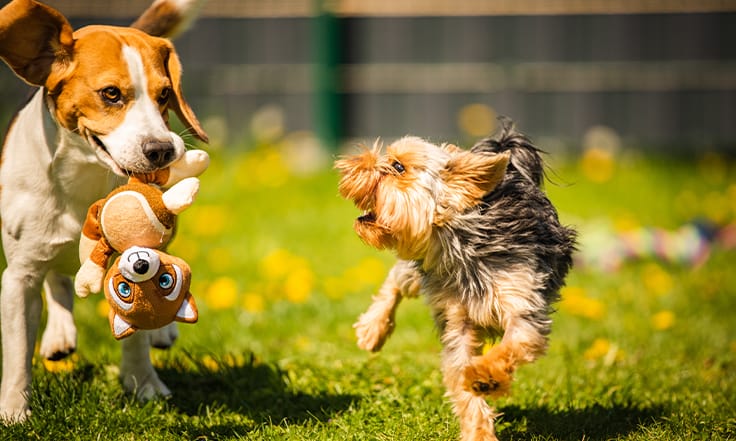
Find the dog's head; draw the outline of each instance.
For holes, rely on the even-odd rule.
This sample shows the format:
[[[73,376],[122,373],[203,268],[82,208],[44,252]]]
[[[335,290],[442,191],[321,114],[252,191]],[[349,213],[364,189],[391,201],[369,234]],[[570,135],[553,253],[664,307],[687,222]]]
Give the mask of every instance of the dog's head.
[[[115,261],[105,277],[104,291],[110,305],[110,325],[116,338],[124,338],[139,329],[156,329],[174,321],[193,323],[197,321],[198,315],[194,299],[190,293],[191,269],[183,260],[154,249],[139,247],[131,247],[123,252]]]
[[[32,0],[14,0],[0,10],[0,57],[27,83],[46,88],[47,103],[53,116],[63,128],[82,137],[103,163],[120,175],[149,172],[163,168],[180,157],[185,151],[183,139],[168,128],[168,111],[173,110],[191,133],[206,142],[207,136],[182,94],[181,67],[173,46],[169,40],[152,36],[133,28],[105,26],[87,26],[74,32],[65,17],[56,10]]]
[[[342,196],[353,201],[364,213],[355,222],[354,227],[358,235],[368,244],[377,248],[394,248],[401,259],[421,259],[425,255],[433,227],[441,225],[450,218],[478,204],[484,195],[493,190],[503,177],[509,160],[509,154],[472,153],[449,144],[437,146],[416,137],[405,137],[388,146],[384,152],[378,141],[373,147],[353,156],[340,157],[334,164],[341,174],[339,189]]]

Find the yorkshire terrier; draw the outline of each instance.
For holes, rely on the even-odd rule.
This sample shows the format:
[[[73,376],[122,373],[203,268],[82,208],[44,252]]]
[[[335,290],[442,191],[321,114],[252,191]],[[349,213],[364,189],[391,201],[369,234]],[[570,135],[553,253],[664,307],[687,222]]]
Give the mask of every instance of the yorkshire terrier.
[[[416,137],[405,137],[382,149],[380,142],[356,155],[340,157],[334,164],[341,174],[339,193],[365,212],[354,222],[354,229],[364,242],[379,249],[389,248],[396,251],[398,259],[369,308],[354,325],[360,349],[379,351],[393,330],[395,311],[403,297],[416,297],[421,290],[426,296],[443,342],[442,368],[447,394],[459,419],[463,440],[496,440],[494,419],[497,415],[484,398],[502,396],[509,392],[513,374],[520,365],[532,362],[545,353],[551,328],[550,314],[572,263],[576,232],[560,223],[557,212],[543,191],[544,167],[540,151],[506,119],[498,135],[480,141],[468,151],[449,144],[435,145]],[[501,340],[484,354],[482,350],[486,338]]]

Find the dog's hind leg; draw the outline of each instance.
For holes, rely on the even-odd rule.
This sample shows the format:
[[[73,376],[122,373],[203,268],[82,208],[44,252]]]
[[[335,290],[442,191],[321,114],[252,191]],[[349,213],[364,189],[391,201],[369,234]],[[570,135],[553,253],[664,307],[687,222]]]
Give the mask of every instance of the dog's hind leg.
[[[469,392],[463,386],[463,375],[466,368],[472,361],[474,356],[479,353],[482,345],[481,332],[470,320],[465,309],[460,303],[448,302],[445,306],[436,316],[437,325],[442,332],[443,351],[442,356],[442,366],[444,382],[447,389],[447,395],[453,404],[453,410],[459,419],[463,441],[496,441],[494,419],[497,415],[483,397]]]
[[[0,327],[2,334],[2,381],[0,387],[0,420],[12,422],[25,420],[29,412],[28,397],[30,390],[32,357],[42,309],[41,288],[43,272],[28,271],[9,263],[2,276],[2,291],[0,295]]]
[[[69,355],[75,351],[77,334],[72,312],[73,306],[74,289],[70,278],[51,271],[46,276],[44,283],[45,298],[47,303],[48,319],[42,338],[40,348],[40,355],[50,360],[59,360]]]
[[[547,336],[549,325],[548,320],[540,327],[536,326],[537,322],[522,317],[518,317],[510,320],[500,343],[489,350],[486,354],[476,357],[464,372],[465,384],[465,389],[478,395],[502,396],[510,390],[513,372],[522,364],[532,362],[545,353],[547,345]]]
[[[135,394],[138,399],[144,401],[152,399],[158,396],[170,396],[171,393],[167,386],[160,380],[150,360],[150,331],[139,331],[122,340],[121,380],[125,389]]]

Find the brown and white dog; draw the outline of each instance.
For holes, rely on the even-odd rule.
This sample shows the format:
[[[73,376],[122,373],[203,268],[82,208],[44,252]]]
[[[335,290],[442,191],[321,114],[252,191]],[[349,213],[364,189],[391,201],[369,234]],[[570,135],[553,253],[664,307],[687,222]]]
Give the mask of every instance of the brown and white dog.
[[[191,134],[204,141],[208,138],[182,95],[181,67],[172,43],[164,38],[181,29],[199,7],[201,0],[156,0],[132,27],[88,26],[74,31],[64,15],[34,0],[13,0],[0,10],[0,56],[20,78],[40,88],[12,121],[2,148],[0,215],[2,222],[2,242],[8,265],[1,277],[0,316],[2,335],[2,383],[0,393],[0,419],[13,422],[27,418],[32,359],[43,303],[40,291],[44,291],[49,316],[40,346],[41,356],[58,360],[76,349],[76,331],[72,315],[73,286],[69,277],[79,268],[78,249],[81,228],[88,206],[105,195],[129,174],[151,172],[167,166],[185,154],[185,142],[168,127],[168,111],[173,110]],[[141,332],[122,342],[121,376],[124,386],[142,399],[171,393],[158,377],[149,359],[149,345],[169,346],[177,336],[175,327],[157,331]]]

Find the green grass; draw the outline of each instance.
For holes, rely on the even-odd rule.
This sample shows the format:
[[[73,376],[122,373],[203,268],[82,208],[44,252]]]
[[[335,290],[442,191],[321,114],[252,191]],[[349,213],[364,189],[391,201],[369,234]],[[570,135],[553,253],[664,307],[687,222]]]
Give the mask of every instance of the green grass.
[[[407,301],[399,310],[397,330],[382,352],[372,356],[357,349],[351,325],[370,300],[393,260],[389,252],[378,252],[363,245],[350,229],[357,209],[337,196],[337,176],[329,170],[305,178],[292,175],[272,151],[264,149],[246,154],[219,152],[204,177],[198,202],[180,217],[180,233],[171,251],[188,260],[194,271],[193,294],[200,307],[200,323],[180,326],[181,338],[172,350],[151,352],[162,378],[174,392],[172,399],[141,404],[123,392],[117,378],[119,347],[109,332],[106,318],[98,312],[101,296],[78,301],[75,312],[79,329],[79,351],[72,364],[35,362],[31,419],[24,424],[0,428],[0,439],[87,440],[273,439],[302,440],[453,440],[459,429],[445,398],[439,369],[439,344],[427,309],[421,300]],[[556,315],[549,355],[519,371],[512,395],[495,403],[503,415],[497,422],[501,440],[702,440],[736,439],[736,252],[716,248],[707,262],[698,268],[647,261],[628,263],[615,273],[577,267],[568,279],[568,297]],[[712,157],[692,162],[630,157],[616,160],[614,177],[600,184],[585,177],[576,159],[555,161],[555,185],[546,186],[565,222],[582,226],[609,218],[616,225],[657,225],[671,228],[698,216],[727,221],[736,218],[736,166]]]

